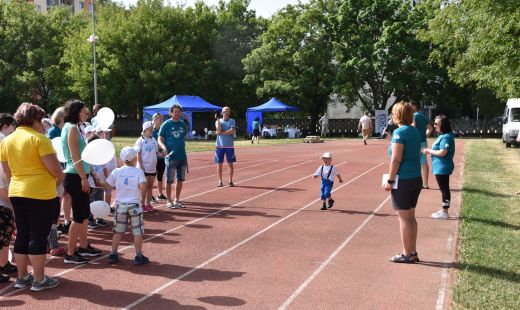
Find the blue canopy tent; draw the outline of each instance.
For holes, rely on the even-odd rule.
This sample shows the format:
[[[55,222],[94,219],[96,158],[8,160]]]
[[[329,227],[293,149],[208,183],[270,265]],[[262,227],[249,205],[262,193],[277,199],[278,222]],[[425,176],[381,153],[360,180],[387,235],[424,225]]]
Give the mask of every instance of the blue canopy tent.
[[[247,133],[251,135],[253,131],[252,127],[252,123],[257,116],[262,124],[262,112],[292,112],[299,111],[299,109],[295,107],[287,105],[279,101],[273,97],[267,102],[259,106],[248,108],[246,113],[247,125]]]
[[[210,112],[221,111],[223,107],[216,106],[207,102],[203,99],[197,96],[176,95],[161,103],[149,106],[144,107],[143,113],[143,117],[144,121],[151,120],[154,113],[160,113],[164,115],[168,115],[170,107],[174,104],[180,105],[183,109],[183,119],[187,120],[190,124],[189,137],[192,138],[192,112]]]

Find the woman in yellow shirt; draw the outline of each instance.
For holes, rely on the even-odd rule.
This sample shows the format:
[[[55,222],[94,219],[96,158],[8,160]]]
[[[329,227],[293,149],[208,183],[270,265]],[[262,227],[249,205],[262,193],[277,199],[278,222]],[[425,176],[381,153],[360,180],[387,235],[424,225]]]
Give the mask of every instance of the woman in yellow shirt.
[[[50,140],[42,134],[42,123],[45,113],[41,107],[28,103],[21,103],[14,116],[19,127],[12,134],[5,138],[0,146],[0,159],[5,175],[10,182],[8,194],[14,209],[17,234],[14,249],[14,253],[18,269],[18,277],[15,284],[15,288],[23,288],[32,284],[31,290],[38,291],[54,287],[59,284],[58,280],[45,276],[44,272],[47,249],[47,241],[56,207],[56,184],[62,182],[64,178],[61,166],[58,161]],[[29,261],[33,267],[34,275],[28,272]]]

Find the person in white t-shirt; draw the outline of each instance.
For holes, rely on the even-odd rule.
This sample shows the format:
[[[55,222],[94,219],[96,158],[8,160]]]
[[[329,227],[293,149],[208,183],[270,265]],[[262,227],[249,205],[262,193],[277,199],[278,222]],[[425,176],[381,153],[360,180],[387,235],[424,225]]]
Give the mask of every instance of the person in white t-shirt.
[[[358,127],[358,131],[362,132],[363,140],[363,142],[366,146],[367,144],[366,140],[371,136],[372,130],[372,121],[370,117],[370,113],[365,111],[365,115],[361,117],[359,123]]]
[[[122,237],[129,222],[134,239],[134,243],[136,255],[134,261],[135,265],[140,265],[148,263],[149,259],[142,254],[142,235],[144,232],[144,225],[142,213],[143,211],[140,205],[141,199],[145,192],[147,182],[143,170],[135,167],[139,150],[135,145],[134,147],[124,147],[120,153],[120,159],[124,162],[124,166],[114,169],[102,185],[105,187],[115,187],[116,191],[115,198],[115,206],[114,223],[112,245],[112,251],[108,258],[108,263],[117,263],[119,259],[117,251]]]
[[[155,209],[151,206],[153,186],[155,180],[158,148],[158,144],[155,138],[152,137],[152,131],[153,129],[152,122],[148,121],[142,124],[142,136],[136,141],[135,146],[139,147],[140,150],[137,156],[137,168],[143,169],[147,182],[147,187],[146,192],[143,196],[141,201],[143,212],[150,212]]]
[[[319,123],[321,126],[321,137],[326,137],[328,133],[329,120],[327,114],[328,113],[324,113],[324,115],[320,118]]]
[[[325,152],[321,157],[324,164],[319,167],[314,174],[313,178],[321,177],[321,194],[322,206],[320,210],[325,210],[329,209],[333,207],[334,201],[331,196],[331,193],[334,182],[335,177],[337,176],[340,183],[344,183],[338,169],[331,164],[332,160],[332,156],[330,152]],[[328,201],[328,206],[326,205]]]

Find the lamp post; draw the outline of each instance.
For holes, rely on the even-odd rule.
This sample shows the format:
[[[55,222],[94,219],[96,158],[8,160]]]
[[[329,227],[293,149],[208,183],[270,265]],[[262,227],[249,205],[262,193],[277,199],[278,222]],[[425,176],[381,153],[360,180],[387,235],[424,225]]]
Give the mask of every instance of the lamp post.
[[[94,4],[94,0],[92,0],[91,4],[92,26],[92,35],[86,40],[93,45],[93,74],[94,98],[94,102],[95,106],[98,102],[97,85],[97,81],[96,50],[96,44],[98,40],[98,38],[95,33],[95,23]]]

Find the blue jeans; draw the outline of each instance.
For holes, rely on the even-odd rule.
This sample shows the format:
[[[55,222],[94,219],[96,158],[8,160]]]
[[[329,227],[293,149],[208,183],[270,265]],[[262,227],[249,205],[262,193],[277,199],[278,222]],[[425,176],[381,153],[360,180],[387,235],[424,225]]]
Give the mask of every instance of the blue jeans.
[[[174,176],[173,174],[175,170],[175,178],[176,178],[178,182],[182,182],[185,180],[185,176],[187,167],[187,161],[185,160],[179,160],[167,159],[165,160],[166,168],[166,182],[170,184],[174,183]]]
[[[321,194],[320,198],[323,200],[328,199],[326,198],[331,198],[331,193],[334,182],[324,178],[322,178],[321,185]]]

